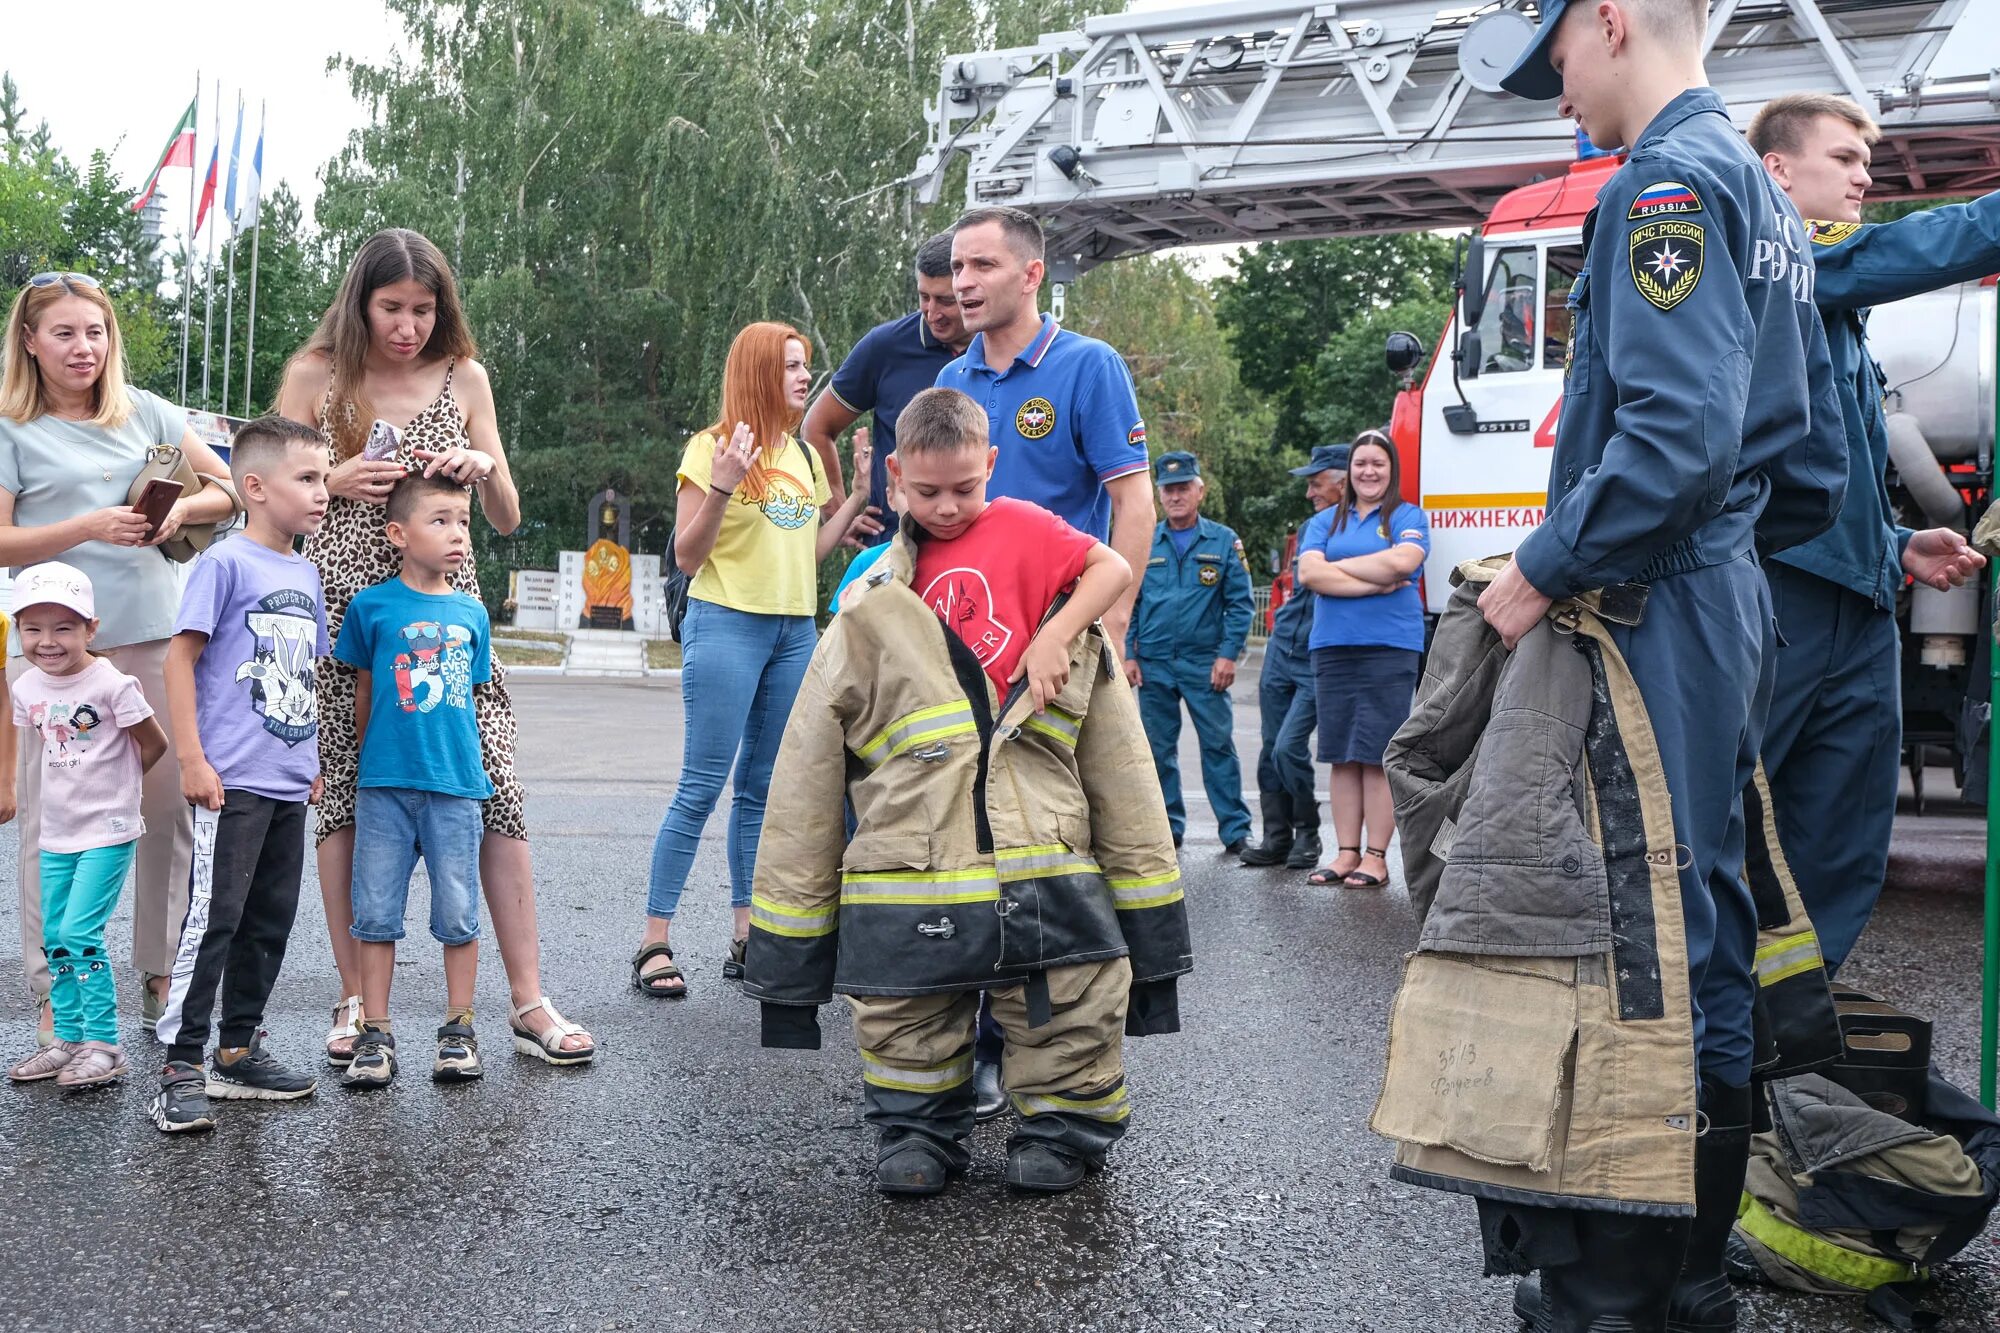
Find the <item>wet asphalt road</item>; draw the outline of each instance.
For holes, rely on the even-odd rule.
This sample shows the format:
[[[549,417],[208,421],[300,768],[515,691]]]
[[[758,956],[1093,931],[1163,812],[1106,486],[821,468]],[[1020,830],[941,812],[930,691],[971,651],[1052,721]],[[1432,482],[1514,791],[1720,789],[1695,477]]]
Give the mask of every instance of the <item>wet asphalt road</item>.
[[[564,1073],[511,1054],[497,953],[483,960],[478,1018],[491,1072],[481,1085],[439,1089],[424,1079],[423,1039],[443,1009],[439,954],[418,929],[395,982],[406,1078],[386,1094],[351,1094],[331,1083],[303,1105],[224,1104],[213,1134],[167,1141],[144,1116],[157,1049],[126,1019],[135,1077],[107,1092],[0,1088],[0,1328],[40,1329],[869,1330],[1511,1330],[1507,1283],[1481,1278],[1470,1202],[1390,1183],[1387,1146],[1366,1131],[1398,960],[1414,935],[1403,894],[1314,891],[1295,873],[1247,870],[1221,859],[1199,802],[1184,863],[1200,970],[1182,986],[1185,1033],[1128,1045],[1136,1114],[1110,1170],[1061,1199],[1012,1197],[1001,1185],[1005,1120],[978,1131],[973,1172],[942,1199],[886,1201],[871,1190],[872,1137],[860,1118],[858,1067],[843,1009],[823,1009],[824,1051],[759,1050],[756,1008],[718,978],[728,932],[720,818],[713,822],[675,933],[694,993],[681,1003],[647,999],[627,986],[651,841],[679,755],[679,693],[673,685],[524,679],[515,684],[539,873],[547,986],[605,1048],[596,1067]],[[1976,1051],[1979,903],[1970,893],[1892,892],[1848,974],[1935,1015],[1944,1068],[1970,1080]],[[312,882],[267,1023],[284,1058],[313,1063],[336,988]],[[2000,1249],[1987,1237],[1946,1271],[1930,1302],[1957,1331],[2000,1328]],[[1758,1292],[1747,1297],[1744,1329],[1859,1330],[1872,1326],[1854,1305]],[[10,985],[0,1007],[10,1057],[30,1032],[28,1004]],[[10,892],[0,896],[0,936],[11,950],[19,925]],[[1240,744],[1254,757],[1254,710],[1239,689]],[[121,912],[110,938],[122,962],[130,920]],[[0,866],[13,863],[12,828],[0,835]]]

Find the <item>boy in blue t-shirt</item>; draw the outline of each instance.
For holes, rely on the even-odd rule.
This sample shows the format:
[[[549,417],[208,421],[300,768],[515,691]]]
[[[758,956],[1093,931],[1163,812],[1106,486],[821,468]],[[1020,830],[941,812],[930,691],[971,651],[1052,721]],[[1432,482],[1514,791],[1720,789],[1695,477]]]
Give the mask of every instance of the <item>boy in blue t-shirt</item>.
[[[473,686],[491,680],[489,619],[481,603],[451,585],[471,550],[470,495],[450,478],[412,473],[396,484],[386,505],[386,536],[403,553],[402,573],[353,597],[334,650],[337,659],[357,668],[356,730],[361,742],[356,809],[351,935],[358,942],[364,1012],[345,1086],[387,1087],[397,1072],[388,1005],[396,941],[402,938],[410,877],[420,850],[431,881],[431,932],[444,946],[448,1015],[438,1034],[432,1078],[443,1083],[481,1077],[471,1005],[476,975],[482,802],[495,791],[483,767],[473,704]]]
[[[168,1134],[204,1130],[214,1123],[208,1099],[297,1100],[315,1092],[315,1077],[288,1069],[264,1047],[263,1016],[293,928],[303,869],[307,804],[320,792],[316,661],[330,651],[320,575],[314,564],[293,551],[294,539],[318,532],[328,506],[326,445],[314,429],[273,415],[243,425],[233,443],[230,469],[247,516],[244,532],[210,546],[190,567],[163,673],[185,797],[193,807],[194,847],[189,904],[164,1010],[154,1029],[168,1056],[150,1112],[157,1127]],[[203,1055],[218,1004],[217,1047],[205,1073]]]

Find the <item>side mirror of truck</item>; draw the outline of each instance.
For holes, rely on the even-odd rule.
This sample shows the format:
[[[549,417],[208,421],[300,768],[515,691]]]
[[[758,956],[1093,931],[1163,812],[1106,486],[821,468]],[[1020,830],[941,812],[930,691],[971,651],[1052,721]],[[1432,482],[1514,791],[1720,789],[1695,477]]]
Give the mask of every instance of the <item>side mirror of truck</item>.
[[[1458,377],[1462,379],[1478,378],[1483,358],[1483,346],[1477,327],[1467,328],[1461,335],[1454,358]]]
[[[1474,234],[1468,240],[1461,277],[1462,297],[1461,301],[1462,327],[1472,329],[1477,327],[1482,317],[1485,303],[1486,278],[1483,237]]]

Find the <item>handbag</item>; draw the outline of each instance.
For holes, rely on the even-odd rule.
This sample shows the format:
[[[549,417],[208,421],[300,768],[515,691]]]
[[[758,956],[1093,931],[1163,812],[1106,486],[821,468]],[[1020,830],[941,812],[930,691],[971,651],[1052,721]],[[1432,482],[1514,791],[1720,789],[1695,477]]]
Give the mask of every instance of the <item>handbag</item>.
[[[216,477],[196,473],[179,446],[165,443],[151,446],[147,451],[146,460],[129,489],[127,503],[136,505],[148,484],[160,478],[175,481],[182,485],[182,498],[191,498],[210,485],[220,489],[231,498],[233,512],[228,518],[208,523],[183,525],[177,534],[158,548],[168,559],[186,564],[211,545],[218,532],[242,512],[242,503],[232,483]]]

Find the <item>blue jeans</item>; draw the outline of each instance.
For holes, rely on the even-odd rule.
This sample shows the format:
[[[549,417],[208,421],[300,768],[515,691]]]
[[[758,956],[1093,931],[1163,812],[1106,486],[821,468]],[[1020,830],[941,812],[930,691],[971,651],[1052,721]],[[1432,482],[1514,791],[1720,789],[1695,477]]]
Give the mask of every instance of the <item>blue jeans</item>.
[[[690,598],[683,629],[684,756],[677,789],[657,835],[653,854],[647,910],[650,917],[671,919],[677,909],[707,820],[734,765],[734,798],[727,835],[732,907],[749,906],[754,867],[772,772],[782,736],[817,640],[813,618],[752,613]]]
[[[118,1042],[115,984],[104,940],[105,927],[118,901],[138,844],[133,842],[69,853],[39,852],[39,866],[43,913],[43,943],[51,973],[50,1000],[55,1033],[59,1040]]]
[[[365,787],[357,790],[351,897],[353,913],[352,938],[373,943],[402,940],[410,880],[420,849],[431,883],[430,934],[444,945],[457,946],[478,939],[479,857],[484,832],[481,800],[401,788]]]

